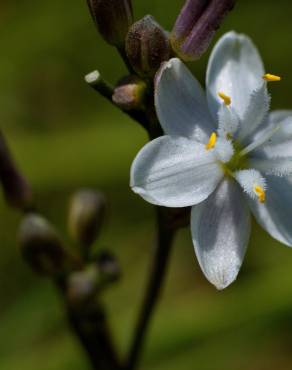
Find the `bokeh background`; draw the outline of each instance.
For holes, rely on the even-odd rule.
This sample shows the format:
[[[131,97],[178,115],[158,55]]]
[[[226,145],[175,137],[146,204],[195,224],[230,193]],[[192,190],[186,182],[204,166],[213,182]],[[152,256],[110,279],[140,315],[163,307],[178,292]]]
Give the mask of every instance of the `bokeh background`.
[[[128,185],[130,164],[139,149],[148,139],[142,129],[100,97],[84,83],[83,76],[97,67],[106,79],[114,83],[126,71],[115,51],[104,43],[98,35],[89,16],[85,0],[52,0],[48,1],[24,0],[0,0],[0,123],[18,163],[32,184],[41,210],[59,229],[66,243],[71,244],[66,233],[67,211],[70,194],[79,187],[101,188],[110,200],[111,209],[106,226],[96,247],[108,246],[119,256],[124,272],[122,281],[105,294],[116,339],[123,354],[127,348],[144,286],[149,263],[153,230],[153,208],[131,192]],[[210,370],[263,370],[292,368],[292,250],[280,245],[255,226],[243,268],[236,283],[223,292],[217,292],[202,276],[194,255],[189,230],[182,230],[177,239],[163,296],[151,326],[141,368],[155,370],[191,369]],[[88,367],[87,360],[74,337],[70,333],[63,318],[62,306],[51,284],[35,276],[21,260],[17,243],[17,231],[21,215],[6,206],[1,197],[0,261],[0,370],[84,370]],[[290,1],[242,0],[226,20],[216,37],[231,29],[249,34],[260,49],[268,71],[283,76],[282,83],[270,85],[273,96],[272,108],[292,108],[292,78],[291,23],[292,7]],[[172,26],[183,0],[133,0],[136,19],[150,13],[169,30]],[[208,54],[192,66],[194,72],[203,83]]]

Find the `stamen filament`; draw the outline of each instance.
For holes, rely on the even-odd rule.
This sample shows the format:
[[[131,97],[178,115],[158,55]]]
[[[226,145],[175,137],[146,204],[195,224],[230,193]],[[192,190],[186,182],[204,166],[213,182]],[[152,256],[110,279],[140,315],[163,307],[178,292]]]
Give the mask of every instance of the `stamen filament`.
[[[257,185],[255,185],[254,190],[258,197],[258,199],[260,203],[264,203],[266,199],[266,195],[265,191],[261,186]]]
[[[228,106],[231,104],[231,98],[227,95],[222,92],[218,92],[218,96],[223,100],[225,105]]]
[[[217,138],[217,134],[214,132],[213,132],[210,137],[209,141],[205,146],[206,150],[210,150],[210,149],[214,148],[214,147],[216,144]]]
[[[268,73],[264,75],[263,78],[265,81],[270,82],[276,82],[281,81],[281,77],[279,76]]]

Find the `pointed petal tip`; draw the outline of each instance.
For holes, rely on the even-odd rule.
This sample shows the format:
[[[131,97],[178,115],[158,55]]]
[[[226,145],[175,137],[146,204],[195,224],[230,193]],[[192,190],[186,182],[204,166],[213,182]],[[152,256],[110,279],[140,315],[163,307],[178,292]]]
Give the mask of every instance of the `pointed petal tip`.
[[[228,265],[226,265],[226,267],[222,269],[223,268],[217,269],[215,268],[208,271],[203,271],[205,276],[210,283],[219,291],[225,290],[227,288],[233,283],[236,281],[238,275],[240,270],[240,266],[234,266],[232,267]]]
[[[210,281],[220,293],[222,291],[229,287],[232,283],[234,283],[237,278],[237,273],[236,276],[232,277],[231,279],[225,280],[224,278],[219,280],[219,279],[215,281],[213,279],[213,282]]]

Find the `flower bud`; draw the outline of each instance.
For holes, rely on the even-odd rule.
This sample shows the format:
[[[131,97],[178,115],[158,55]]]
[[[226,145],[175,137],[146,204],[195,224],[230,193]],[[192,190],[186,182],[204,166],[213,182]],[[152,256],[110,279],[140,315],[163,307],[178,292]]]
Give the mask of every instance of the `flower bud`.
[[[129,110],[137,109],[142,108],[147,86],[146,83],[142,80],[135,76],[128,76],[120,81],[114,90],[114,93],[112,97],[113,102],[119,106],[122,110]]]
[[[120,265],[117,259],[114,255],[109,252],[105,251],[99,253],[98,257],[96,262],[99,269],[100,275],[100,279],[103,285],[110,283],[116,282],[120,278],[121,274],[121,270]]]
[[[94,297],[98,290],[99,282],[99,272],[97,266],[93,265],[86,266],[88,267],[84,270],[73,272],[69,277],[67,283],[67,298],[71,304],[76,304],[83,303]]]
[[[179,57],[185,61],[190,61],[199,59],[208,47],[216,31],[227,14],[233,7],[235,3],[235,0],[187,0],[178,17],[170,37],[172,46]]]
[[[69,276],[67,283],[67,297],[70,303],[75,304],[83,303],[93,298],[97,294],[105,289],[108,285],[117,281],[120,276],[120,267],[115,257],[108,252],[100,252],[95,262],[87,265],[85,269],[71,273]]]
[[[103,38],[110,44],[119,47],[119,48],[123,46],[125,41],[126,36],[130,27],[133,22],[133,13],[131,0],[87,0],[88,5],[93,19],[98,28],[99,31]]]
[[[49,224],[47,220],[36,214],[28,214],[23,220],[20,226],[19,235],[19,240],[23,257],[30,266],[37,272],[43,275],[51,276],[63,272],[66,261],[66,254],[56,231],[51,224]]]
[[[167,61],[170,57],[170,47],[167,33],[163,29],[154,19],[152,16],[148,15],[139,21],[134,23],[130,29],[126,39],[126,52],[130,63],[136,72],[143,77],[153,77],[163,61]]]
[[[32,192],[30,186],[26,180],[19,171],[16,166],[12,158],[4,138],[0,132],[0,182],[1,182],[6,200],[11,206],[25,210],[31,207],[32,201]]]
[[[103,194],[92,190],[81,190],[74,194],[70,203],[68,224],[70,236],[77,242],[81,243],[83,247],[91,246],[98,236],[99,233],[104,220],[106,207],[106,201]],[[87,254],[87,248],[84,252]]]

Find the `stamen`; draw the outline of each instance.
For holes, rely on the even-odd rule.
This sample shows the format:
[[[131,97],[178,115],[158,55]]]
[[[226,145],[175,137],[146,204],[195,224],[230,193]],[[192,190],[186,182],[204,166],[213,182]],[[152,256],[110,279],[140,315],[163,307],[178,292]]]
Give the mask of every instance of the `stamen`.
[[[281,81],[281,77],[279,76],[267,73],[267,74],[264,75],[263,78],[265,81],[270,82],[276,82]]]
[[[257,185],[255,185],[254,190],[258,197],[258,199],[260,203],[264,203],[266,199],[266,195],[265,191],[261,186]]]
[[[262,176],[260,172],[254,169],[249,169],[245,170],[241,170],[234,173],[234,176],[239,183],[242,187],[244,191],[245,192],[253,199],[258,199],[259,203],[264,203],[266,199],[266,190],[267,188],[266,183],[266,179]]]
[[[231,98],[222,92],[218,92],[218,96],[223,100],[225,105],[228,106],[231,104]]]
[[[217,134],[214,132],[213,132],[210,137],[209,141],[205,146],[206,149],[209,150],[213,148],[214,148],[214,147],[216,144],[217,138]]]

